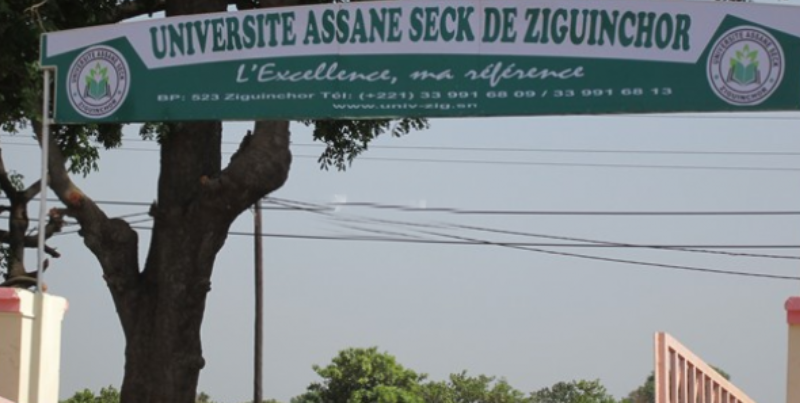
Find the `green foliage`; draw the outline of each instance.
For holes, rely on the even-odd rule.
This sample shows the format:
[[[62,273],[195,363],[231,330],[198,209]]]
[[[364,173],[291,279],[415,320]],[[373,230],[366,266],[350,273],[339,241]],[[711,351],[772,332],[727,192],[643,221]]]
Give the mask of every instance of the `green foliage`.
[[[40,34],[46,32],[114,22],[117,0],[67,0],[36,2],[25,0],[0,0],[0,35],[3,39],[3,50],[0,54],[0,105],[0,130],[14,134],[34,122],[41,122],[42,79],[38,67]],[[121,137],[121,125],[85,125],[53,127],[53,134],[69,160],[71,172],[85,174],[97,168],[96,162],[98,158],[97,144],[107,148],[119,146]]]
[[[319,393],[315,391],[308,391],[298,396],[294,397],[290,399],[290,403],[323,403],[321,397]]]
[[[86,175],[98,169],[97,162],[99,160],[98,145],[108,149],[120,146],[122,137],[122,125],[113,124],[93,125],[79,126],[52,126],[52,132],[59,147],[68,159],[70,172]]]
[[[160,142],[162,138],[163,138],[169,134],[170,126],[165,123],[157,123],[149,122],[142,125],[140,129],[140,135],[143,139],[148,140],[156,140]]]
[[[322,367],[315,365],[314,370],[323,379],[323,383],[313,383],[308,388],[308,393],[297,399],[293,399],[291,403],[311,403],[315,402],[334,403],[423,403],[419,395],[420,382],[426,377],[406,368],[396,362],[396,358],[386,353],[379,353],[376,347],[366,349],[360,348],[352,348],[341,351],[328,366]]]
[[[0,0],[0,35],[3,39],[3,50],[0,54],[0,111],[0,130],[14,134],[32,122],[41,121],[42,78],[37,65],[39,54],[39,40],[41,33],[116,22],[116,12],[117,0],[70,0],[48,1],[37,4],[28,0]],[[408,118],[396,120],[385,119],[371,120],[311,120],[303,122],[314,126],[314,139],[324,143],[328,146],[317,161],[324,170],[332,166],[344,171],[358,155],[367,150],[369,142],[382,134],[388,133],[396,137],[429,127],[426,119]],[[85,175],[96,169],[99,156],[96,146],[108,148],[120,146],[121,124],[102,125],[86,125],[54,128],[54,134],[70,163],[69,168],[71,172]],[[151,123],[142,126],[141,133],[144,138],[162,137],[168,130],[168,126],[160,123]],[[309,4],[336,2],[328,0],[307,0],[300,3]],[[104,72],[100,69],[91,71],[102,79]],[[257,0],[249,0],[254,6],[261,2]]]
[[[10,181],[12,185],[17,191],[21,191],[25,188],[23,180],[24,179],[23,175],[20,174],[12,170],[8,172],[8,176]]]
[[[647,378],[644,384],[629,394],[628,397],[622,400],[621,403],[655,403],[655,378],[654,373],[651,373]]]
[[[314,370],[324,380],[319,383],[312,383],[306,392],[291,399],[289,403],[617,403],[598,380],[590,381],[582,380],[558,383],[527,395],[511,386],[506,380],[484,375],[471,376],[465,371],[451,375],[447,381],[423,383],[426,377],[402,366],[393,356],[373,348],[350,348],[339,352],[329,365],[322,367],[315,365]],[[59,403],[119,403],[120,395],[116,389],[110,386],[102,389],[98,395],[86,389]],[[196,398],[196,403],[217,403],[207,394],[201,391]],[[644,400],[632,400],[633,394],[619,403],[650,403]],[[654,379],[652,374],[640,389],[652,387]],[[270,398],[263,403],[281,403]],[[717,369],[726,379],[727,374]]]
[[[93,392],[88,389],[84,389],[83,391],[77,392],[71,397],[66,400],[60,402],[62,403],[95,403],[95,396]]]
[[[291,399],[289,403],[617,403],[599,381],[585,381],[560,382],[552,386],[527,395],[511,386],[506,380],[484,375],[471,376],[465,371],[452,375],[445,381],[424,382],[425,377],[397,363],[394,357],[386,353],[379,353],[375,347],[367,349],[348,349],[341,351],[327,367],[314,366],[314,370],[323,378],[323,382],[310,384],[306,393]]]
[[[204,392],[199,392],[201,393],[197,394],[195,402],[198,403],[217,403],[212,400],[210,396]]]
[[[458,374],[452,374],[447,382],[430,382],[423,385],[422,391],[423,400],[428,403],[527,403],[529,400],[524,393],[513,388],[503,379],[497,380],[493,377],[482,375],[471,377],[465,371]]]
[[[7,272],[10,259],[10,252],[9,247],[5,244],[0,244],[0,283],[6,280],[8,274]]]
[[[66,400],[61,401],[60,403],[120,403],[120,394],[118,390],[111,386],[101,389],[99,395],[95,395],[91,390],[87,389],[75,393],[73,396]],[[200,392],[197,396],[195,402],[198,403],[216,403],[206,392]],[[263,403],[282,403],[277,400],[273,399],[263,400]],[[242,403],[253,403],[249,400]]]
[[[592,381],[582,380],[577,381],[565,382],[560,382],[531,394],[531,403],[615,403],[616,401],[607,391],[603,385],[597,380]]]
[[[712,368],[720,375],[724,378],[729,381],[731,380],[731,376],[725,371],[715,366],[711,365]]]
[[[40,35],[46,32],[101,24],[113,21],[117,0],[66,0],[39,2],[32,2],[28,0],[0,0],[0,35],[3,39],[3,52],[0,52],[0,63],[3,67],[0,71],[0,124],[5,131],[14,132],[20,127],[40,114],[42,81],[36,64],[38,60]]]
[[[93,392],[88,389],[78,392],[68,399],[60,402],[63,403],[120,403],[120,395],[117,389],[111,386],[109,386],[101,389],[100,393],[96,396]]]
[[[325,143],[327,147],[318,160],[322,169],[327,169],[331,166],[344,171],[358,155],[367,150],[369,142],[373,140],[380,135],[388,132],[394,137],[399,137],[407,134],[414,130],[421,130],[429,127],[427,119],[413,118],[407,118],[399,120],[380,119],[376,120],[326,120],[304,121],[306,125],[315,124],[313,135],[315,140]]]

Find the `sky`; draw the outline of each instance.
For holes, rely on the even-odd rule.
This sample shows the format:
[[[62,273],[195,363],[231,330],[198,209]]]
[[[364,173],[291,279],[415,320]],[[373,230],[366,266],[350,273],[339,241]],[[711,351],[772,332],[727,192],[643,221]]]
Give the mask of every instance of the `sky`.
[[[460,371],[502,377],[525,393],[574,379],[598,379],[619,399],[642,384],[653,368],[653,334],[667,331],[709,363],[730,373],[735,384],[760,403],[785,401],[787,334],[784,301],[800,292],[800,281],[706,273],[692,268],[800,277],[800,137],[797,133],[800,112],[600,116],[432,119],[430,128],[401,138],[380,138],[345,172],[321,170],[316,159],[323,149],[312,141],[310,127],[292,124],[294,160],[288,182],[264,204],[265,319],[264,324],[264,397],[287,402],[317,379],[311,365],[326,365],[342,348],[375,346],[397,357],[400,363],[437,381]],[[63,323],[61,398],[86,388],[119,387],[123,376],[124,339],[98,263],[71,225],[48,242],[64,255],[52,263],[46,277],[50,292],[68,299],[70,306]],[[242,402],[252,397],[253,311],[253,215],[247,211],[238,220],[217,259],[203,327],[205,365],[198,388],[222,403]],[[155,200],[159,156],[156,143],[140,140],[137,126],[130,125],[122,148],[101,152],[100,171],[74,181],[111,216],[124,216],[138,231],[143,259],[150,241],[148,205]],[[0,141],[6,166],[24,175],[28,184],[39,177],[39,149],[29,134],[1,135]],[[223,163],[227,162],[250,123],[225,123]],[[612,212],[789,212],[785,214],[616,215]],[[585,246],[586,244],[680,245],[694,250]],[[27,252],[28,266],[35,267],[35,251]],[[511,242],[531,244],[516,248],[496,244]],[[39,212],[36,201],[30,205],[31,217]],[[775,248],[732,248],[761,245]]]
[[[799,282],[721,275],[592,260],[496,246],[265,238],[264,396],[287,401],[318,379],[311,366],[326,363],[342,348],[375,346],[396,356],[399,362],[438,381],[459,371],[503,377],[525,393],[571,379],[600,379],[612,394],[620,398],[641,384],[653,368],[653,333],[666,330],[708,362],[730,372],[736,385],[760,403],[784,400],[787,332],[783,302],[800,291]],[[800,245],[800,218],[796,215],[754,216],[476,215],[357,207],[345,203],[369,202],[424,208],[446,207],[464,210],[564,212],[657,212],[800,211],[798,113],[642,116],[432,119],[430,129],[401,138],[382,138],[346,172],[320,170],[315,158],[322,149],[313,145],[308,127],[292,125],[295,159],[288,183],[272,195],[283,203],[306,203],[330,207],[320,211],[264,210],[265,233],[338,237],[387,236],[354,228],[392,233],[388,237],[435,240],[474,239],[483,241],[541,243],[568,242],[531,236],[544,235],[634,244],[701,245]],[[122,382],[124,340],[98,264],[71,226],[48,242],[63,253],[47,273],[51,293],[68,298],[70,306],[63,323],[61,397]],[[205,365],[199,387],[220,402],[241,402],[252,396],[253,270],[253,237],[233,234],[218,257],[203,329]],[[128,221],[146,219],[147,204],[155,199],[158,156],[155,144],[138,140],[135,127],[129,127],[122,149],[102,152],[101,171],[75,181],[113,217],[141,213]],[[684,266],[795,276],[800,275],[796,260],[626,248],[535,247],[545,250]],[[0,137],[6,165],[31,179],[38,177],[39,151],[28,136]],[[232,151],[248,124],[226,124],[225,151]],[[725,251],[800,257],[796,248]],[[245,212],[231,230],[252,234],[253,215]],[[136,224],[144,257],[149,240],[149,221]],[[391,158],[484,161],[468,163],[395,161]],[[522,236],[455,228],[451,225],[527,233]],[[460,152],[453,147],[481,149]]]

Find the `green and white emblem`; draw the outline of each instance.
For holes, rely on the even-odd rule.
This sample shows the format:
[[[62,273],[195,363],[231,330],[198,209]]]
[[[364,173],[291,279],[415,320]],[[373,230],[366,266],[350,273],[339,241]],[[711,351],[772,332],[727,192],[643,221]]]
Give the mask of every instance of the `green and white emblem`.
[[[78,113],[88,118],[98,119],[110,116],[122,105],[129,91],[130,84],[129,69],[127,63],[121,54],[113,48],[106,46],[96,46],[85,50],[73,62],[68,73],[67,87],[69,101]]]
[[[708,80],[715,94],[730,104],[740,106],[748,106],[757,105],[768,99],[779,85],[783,77],[785,59],[781,46],[773,36],[760,28],[752,27],[737,27],[726,32],[716,41],[708,57]]]

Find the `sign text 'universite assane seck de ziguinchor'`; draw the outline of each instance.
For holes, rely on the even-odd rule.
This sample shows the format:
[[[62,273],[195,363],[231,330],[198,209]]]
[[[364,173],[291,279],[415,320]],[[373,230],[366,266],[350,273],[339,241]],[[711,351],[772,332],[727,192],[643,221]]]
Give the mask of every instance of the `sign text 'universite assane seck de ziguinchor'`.
[[[799,7],[690,1],[560,0],[482,0],[418,1],[411,0],[321,5],[175,17],[51,33],[43,35],[41,65],[56,68],[56,121],[64,123],[277,118],[290,119],[467,116],[494,116],[704,111],[743,111],[798,110],[800,106],[800,17]]]

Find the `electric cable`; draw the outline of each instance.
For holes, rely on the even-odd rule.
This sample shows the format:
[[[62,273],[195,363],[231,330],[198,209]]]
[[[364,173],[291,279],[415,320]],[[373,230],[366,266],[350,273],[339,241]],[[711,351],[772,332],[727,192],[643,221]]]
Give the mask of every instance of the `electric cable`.
[[[610,258],[598,256],[566,252],[555,251],[525,246],[504,245],[500,243],[474,238],[463,237],[454,235],[421,230],[417,229],[416,231],[442,237],[490,245],[530,251],[546,254],[626,264],[654,267],[668,269],[730,275],[786,280],[800,280],[800,277],[792,276],[757,273],[699,267],[648,262],[616,258]],[[351,218],[343,219],[347,221],[389,223],[415,227],[438,228],[434,225],[391,221],[389,220],[378,220],[370,218],[360,217],[355,219]],[[315,212],[331,217],[331,213],[321,212]],[[334,220],[343,218],[333,216]]]
[[[490,165],[503,166],[533,166],[554,167],[587,168],[632,169],[699,170],[722,171],[778,172],[800,172],[800,167],[768,167],[746,166],[680,165],[599,163],[555,162],[520,161],[482,160],[476,159],[447,159],[425,158],[381,157],[359,156],[356,160],[363,161],[393,162],[428,163],[455,164]],[[112,150],[149,152],[157,152],[157,149],[120,147]],[[319,156],[312,155],[294,154],[293,158],[319,160]],[[39,147],[35,144],[10,143],[6,142],[5,144]],[[231,155],[234,153],[222,151],[222,155]]]
[[[697,253],[713,254],[740,257],[765,258],[795,260],[800,260],[800,257],[783,255],[744,253],[713,250],[705,250],[701,248],[638,244],[606,241],[591,239],[540,234],[525,232],[495,229],[484,227],[472,226],[446,223],[441,225],[437,228],[453,228],[497,233],[507,235],[523,236],[574,242],[581,242],[619,247],[628,247]],[[401,225],[408,224],[408,222],[395,221],[389,220],[378,220],[382,223]],[[268,200],[275,200],[286,204],[293,201],[284,199],[269,198]],[[303,208],[308,208],[307,203],[298,203],[303,204]]]
[[[619,154],[642,155],[682,155],[705,156],[715,155],[722,156],[763,156],[767,157],[782,156],[800,156],[800,152],[776,151],[708,151],[686,150],[633,150],[611,149],[565,148],[539,148],[513,147],[469,147],[447,146],[413,146],[391,145],[370,145],[369,149],[400,150],[448,151],[469,152],[494,152],[517,153],[557,153],[580,154]],[[327,145],[320,143],[302,143],[292,142],[291,147],[310,148],[323,148]],[[122,142],[139,142],[150,143],[153,141],[139,138],[124,138]],[[222,141],[221,144],[238,146],[240,142]],[[0,135],[0,137],[8,137],[8,135]]]
[[[406,212],[439,213],[448,213],[464,215],[507,215],[514,216],[518,215],[547,216],[551,215],[564,216],[775,216],[800,215],[800,211],[785,210],[781,211],[558,211],[530,210],[481,210],[463,209],[451,207],[419,207],[373,202],[334,202],[321,205],[334,209],[338,207],[363,207],[381,209],[396,210]]]

